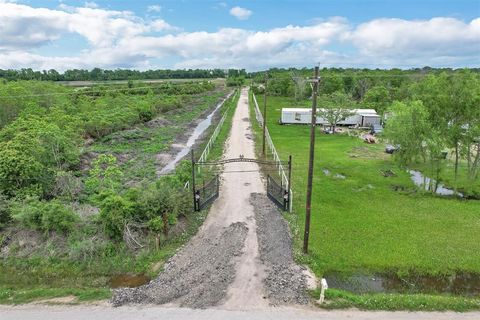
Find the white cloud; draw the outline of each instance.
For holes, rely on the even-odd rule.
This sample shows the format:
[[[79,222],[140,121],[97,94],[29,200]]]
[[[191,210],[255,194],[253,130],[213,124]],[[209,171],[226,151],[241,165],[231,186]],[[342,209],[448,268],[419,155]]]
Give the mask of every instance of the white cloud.
[[[441,66],[480,66],[480,18],[467,22],[456,19],[439,17],[427,20],[376,19],[355,26],[346,19],[340,17],[313,20],[311,25],[290,25],[263,31],[250,30],[239,28],[222,28],[213,32],[200,31],[184,32],[162,19],[145,20],[128,11],[119,11],[97,8],[62,6],[57,9],[35,8],[27,5],[0,0],[0,68],[14,68],[31,67],[35,69],[46,69],[91,68],[95,67],[110,68],[124,67],[135,68],[157,67],[153,61],[162,61],[167,67],[190,68],[218,67],[222,68],[233,67],[257,69],[273,66],[298,66],[313,65],[320,61],[324,65],[381,67]],[[56,40],[68,38],[73,33],[84,38],[88,44],[80,51],[64,56],[55,55],[53,50],[46,56],[35,53],[37,48],[45,48]],[[162,32],[161,36],[149,33]]]
[[[118,38],[129,37],[143,33],[149,30],[149,26],[131,12],[125,11],[117,11],[77,7],[63,7],[67,10],[54,10],[42,8],[33,8],[29,6],[10,3],[0,3],[0,49],[30,48],[44,45],[51,41],[58,39],[67,32],[76,33],[84,37],[94,46],[111,46]]]
[[[147,7],[147,12],[160,12],[162,8],[160,5],[151,5]]]
[[[248,9],[237,6],[230,9],[230,14],[240,20],[246,20],[252,15],[252,11],[248,10]]]
[[[480,18],[475,19],[468,23],[452,18],[447,18],[439,17],[426,20],[378,19],[361,24],[353,31],[344,35],[344,39],[353,43],[360,51],[364,55],[373,57],[396,58],[405,58],[417,56],[425,57],[471,55],[480,55]]]
[[[99,5],[96,3],[92,1],[86,1],[84,5],[86,8],[90,8],[94,9],[99,8]]]
[[[153,31],[170,31],[177,30],[179,29],[175,27],[165,21],[166,20],[160,19],[156,19],[149,24]]]

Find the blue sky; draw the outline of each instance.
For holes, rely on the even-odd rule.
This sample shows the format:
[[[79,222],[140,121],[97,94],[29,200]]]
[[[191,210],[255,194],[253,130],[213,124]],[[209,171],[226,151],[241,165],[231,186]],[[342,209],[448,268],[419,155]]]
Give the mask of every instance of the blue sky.
[[[270,67],[310,66],[319,62],[327,66],[377,67],[384,68],[398,67],[405,68],[429,65],[453,67],[480,66],[480,0],[419,0],[415,1],[371,0],[307,0],[208,1],[196,0],[158,1],[142,0],[138,1],[126,0],[106,1],[0,0],[0,68],[14,68],[31,67],[35,69],[101,68],[223,68],[234,67],[258,70]]]

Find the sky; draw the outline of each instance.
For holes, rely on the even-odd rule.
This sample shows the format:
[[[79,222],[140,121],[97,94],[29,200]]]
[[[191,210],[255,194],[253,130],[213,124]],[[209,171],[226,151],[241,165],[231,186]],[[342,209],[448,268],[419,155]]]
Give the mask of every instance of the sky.
[[[312,67],[319,64],[323,67],[387,68],[442,67],[480,67],[480,0],[249,0],[244,1],[184,0],[117,0],[113,1],[41,0],[0,0],[0,69],[31,68],[37,70],[91,69],[97,67],[108,69],[125,68],[143,70],[151,69],[228,68],[243,68],[253,72],[274,67]]]

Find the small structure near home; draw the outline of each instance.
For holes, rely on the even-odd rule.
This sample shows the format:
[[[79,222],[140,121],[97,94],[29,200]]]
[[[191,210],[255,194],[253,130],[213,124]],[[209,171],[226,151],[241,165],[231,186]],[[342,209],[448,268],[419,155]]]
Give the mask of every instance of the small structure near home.
[[[351,126],[366,127],[370,127],[374,125],[381,125],[381,118],[374,109],[351,109],[354,114],[339,122],[338,125]],[[310,124],[311,120],[311,108],[282,108],[282,113],[280,123],[283,124]],[[328,121],[317,114],[316,121],[317,125],[329,125]]]

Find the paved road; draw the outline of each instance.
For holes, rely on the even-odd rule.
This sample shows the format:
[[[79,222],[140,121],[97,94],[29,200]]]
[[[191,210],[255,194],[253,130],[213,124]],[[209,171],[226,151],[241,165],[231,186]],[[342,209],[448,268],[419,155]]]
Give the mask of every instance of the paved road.
[[[418,320],[422,319],[431,320],[448,320],[452,319],[473,320],[480,320],[480,313],[456,313],[448,312],[444,313],[436,312],[429,313],[423,312],[363,312],[354,310],[342,311],[331,311],[284,308],[270,308],[265,310],[233,311],[214,309],[208,309],[204,310],[196,309],[166,308],[157,306],[129,307],[112,308],[107,306],[50,306],[27,305],[18,307],[0,306],[0,320],[7,320],[82,320],[86,319],[93,320],[97,319],[106,320],[148,320],[152,319],[179,320],[252,320],[285,320],[289,319],[302,320],[320,319],[339,320],[401,320]]]

